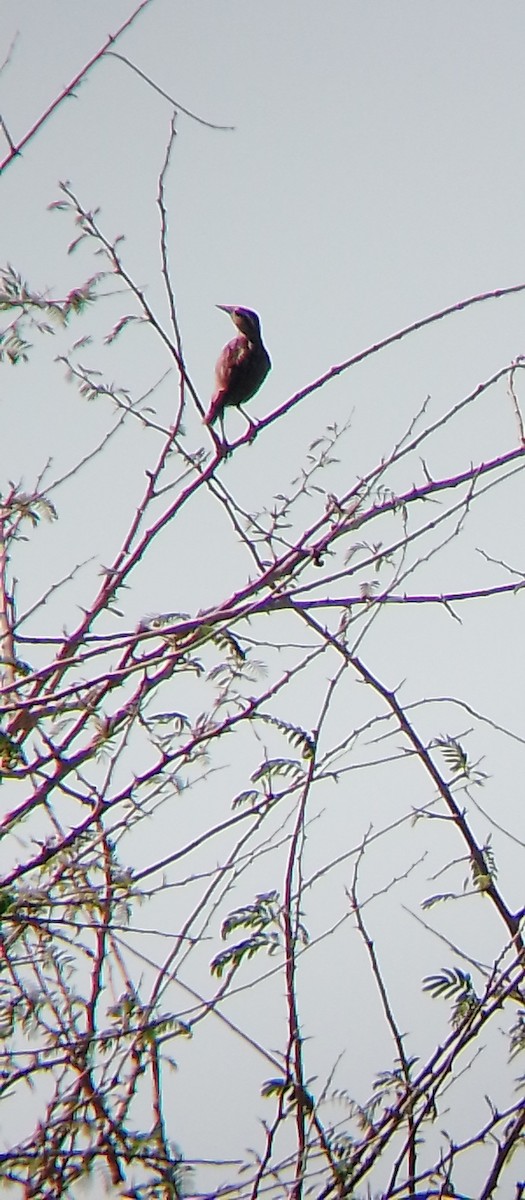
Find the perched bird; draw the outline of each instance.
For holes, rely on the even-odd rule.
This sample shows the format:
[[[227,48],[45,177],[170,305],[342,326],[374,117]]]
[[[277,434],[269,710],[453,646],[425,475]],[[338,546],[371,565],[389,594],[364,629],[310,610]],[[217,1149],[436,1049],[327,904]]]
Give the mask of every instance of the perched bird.
[[[219,418],[224,439],[223,415],[226,407],[233,406],[240,408],[258,391],[271,367],[271,361],[262,341],[259,317],[254,311],[241,307],[218,305],[217,307],[229,314],[240,334],[225,346],[220,355],[215,368],[215,378],[216,388],[204,423],[210,426]],[[243,413],[251,429],[256,429],[255,425],[247,415]]]

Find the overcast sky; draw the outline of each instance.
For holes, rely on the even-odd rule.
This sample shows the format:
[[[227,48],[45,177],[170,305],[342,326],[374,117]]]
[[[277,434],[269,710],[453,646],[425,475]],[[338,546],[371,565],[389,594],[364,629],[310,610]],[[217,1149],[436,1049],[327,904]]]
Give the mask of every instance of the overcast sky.
[[[178,112],[172,164],[166,185],[172,270],[188,368],[205,406],[211,393],[215,358],[232,330],[216,303],[244,304],[259,311],[274,369],[250,410],[261,417],[324,371],[414,320],[468,296],[525,281],[524,207],[525,9],[520,0],[263,0],[154,0],[116,47],[177,102],[208,122],[235,128],[215,131]],[[89,247],[65,254],[75,231],[69,215],[47,211],[66,179],[87,209],[101,208],[100,221],[109,239],[123,233],[125,264],[163,318],[167,315],[160,274],[157,187],[170,129],[172,106],[118,59],[107,56],[28,144],[0,179],[0,264],[11,263],[34,288],[59,297],[100,268]],[[518,295],[457,314],[315,393],[224,468],[227,483],[246,506],[263,507],[297,475],[310,442],[329,422],[353,421],[334,490],[350,487],[391,449],[427,396],[431,415],[438,416],[498,369],[525,352],[525,300]],[[370,652],[387,667],[392,687],[408,676],[408,696],[456,694],[516,725],[515,661],[520,634],[518,599],[501,612],[504,629],[495,641],[483,609],[461,627],[440,614],[428,626],[415,610],[383,623]],[[12,53],[0,76],[0,111],[15,144],[132,10],[131,0],[90,0],[90,4],[3,0],[0,60]],[[50,455],[52,479],[77,460],[79,441],[90,449],[107,429],[107,411],[79,401],[47,347],[37,344],[34,369],[4,370],[0,394],[2,408],[1,481],[22,478],[29,489]],[[34,552],[38,577],[20,559],[21,597],[27,607],[70,561],[73,540],[78,561],[96,556],[83,579],[96,586],[98,566],[114,553],[144,481],[144,445],[138,430],[94,464],[82,505],[56,495],[65,539],[44,530]],[[155,611],[197,610],[229,594],[246,576],[246,564],[216,514],[204,506],[176,529],[177,544],[159,544],[125,604],[128,626]],[[425,582],[435,590],[487,583],[485,552],[523,566],[519,542],[523,504],[521,484],[511,484],[501,500],[474,518],[467,559],[451,554],[439,568],[429,564]],[[511,447],[517,436],[504,386],[432,447],[429,471],[453,473]],[[144,330],[108,349],[101,344],[122,304],[119,296],[93,321],[97,340],[84,359],[137,396],[158,382],[171,364]],[[310,1033],[323,1004],[334,1019],[311,1053],[314,1070],[327,1073],[345,1043],[346,987],[353,986],[352,1004],[366,1003],[350,969],[316,997],[317,961],[312,959]],[[237,1152],[228,1129],[241,1117],[242,1097],[227,1119],[221,1109],[221,1081],[210,1079],[205,1153]],[[200,1087],[187,1070],[187,1100],[177,1137],[188,1154],[203,1152],[192,1112]],[[228,1070],[232,1049],[206,1022],[200,1049]],[[169,425],[178,383],[171,373],[155,393],[155,412]],[[513,761],[495,748],[493,760],[505,773],[510,822],[514,820]],[[387,918],[383,953],[394,974],[400,946],[391,942]],[[81,323],[57,343],[62,353],[84,330]],[[59,603],[47,613],[56,633],[65,619]],[[329,920],[330,898],[319,901],[319,932]],[[428,961],[413,967],[413,984],[435,963],[427,946]],[[347,819],[341,808],[330,835],[338,841]],[[401,870],[425,848],[416,836]],[[447,733],[433,714],[424,736]],[[249,1117],[242,1145],[256,1138],[256,1121]],[[365,811],[351,834],[356,842],[369,822]],[[263,1019],[248,1031],[273,1041]],[[367,1050],[364,1074],[382,1065]],[[266,1072],[253,1060],[253,1087]],[[399,481],[410,487],[416,467]],[[195,446],[204,435],[195,422]]]

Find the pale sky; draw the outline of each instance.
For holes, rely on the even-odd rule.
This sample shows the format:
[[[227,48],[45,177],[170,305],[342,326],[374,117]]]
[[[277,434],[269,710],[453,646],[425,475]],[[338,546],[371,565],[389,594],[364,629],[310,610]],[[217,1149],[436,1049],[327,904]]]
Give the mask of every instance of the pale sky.
[[[525,281],[524,208],[525,9],[520,0],[323,0],[155,0],[116,47],[186,109],[233,132],[211,130],[179,113],[167,194],[170,258],[188,369],[205,406],[211,393],[215,358],[232,330],[216,303],[244,304],[259,311],[274,369],[249,410],[261,418],[327,369],[410,323],[469,296]],[[125,264],[163,320],[167,314],[160,273],[157,188],[170,128],[171,106],[119,60],[109,57],[95,67],[74,98],[66,100],[0,178],[0,266],[10,262],[35,290],[61,297],[101,267],[88,246],[65,253],[76,232],[68,214],[47,211],[65,180],[111,238],[122,233]],[[349,488],[392,449],[427,396],[435,419],[505,364],[525,353],[525,297],[492,300],[431,327],[316,391],[222,469],[224,480],[246,508],[262,509],[298,475],[310,442],[333,422],[353,421],[329,486],[337,493]],[[405,680],[405,700],[457,696],[520,734],[521,596],[461,611],[462,625],[439,610],[398,609],[377,622],[362,652],[393,688]],[[114,554],[142,488],[153,445],[134,427],[92,463],[80,491],[56,488],[60,524],[40,530],[16,563],[23,609],[74,561],[96,560],[81,573],[82,587],[46,606],[49,633],[74,626],[81,597],[93,595],[100,565]],[[90,4],[3,0],[0,60],[17,37],[0,78],[0,111],[15,143],[132,10],[131,0],[90,0]],[[55,479],[101,439],[113,415],[109,407],[81,400],[54,359],[87,331],[81,318],[51,349],[39,339],[29,366],[2,370],[0,487],[21,477],[29,490],[50,456]],[[211,1022],[203,1022],[193,1043],[177,1045],[174,1137],[188,1157],[235,1156],[260,1138],[258,1120],[269,1115],[257,1090],[272,1069]],[[446,1030],[446,1012],[418,993],[422,976],[447,962],[447,951],[400,911],[448,883],[430,881],[442,860],[421,823],[386,842],[362,880],[370,893],[429,851],[429,858],[392,905],[369,910],[403,1028],[414,1033],[414,1052],[424,1054]],[[347,921],[337,943],[328,939],[304,959],[303,1002],[309,1073],[322,1083],[343,1051],[339,1087],[365,1090],[390,1053],[389,1039],[356,1040],[355,1029],[374,1000],[362,950]],[[153,612],[196,611],[224,598],[244,582],[250,568],[217,509],[206,498],[155,546],[124,599],[126,629]],[[522,571],[523,486],[519,475],[475,510],[461,553],[454,545],[426,567],[415,589],[443,591],[510,581],[505,569],[488,566],[487,554]],[[429,798],[414,767],[411,792],[384,768],[320,798],[307,872],[313,873],[343,845],[356,845],[371,821],[379,827]],[[472,734],[471,751],[489,775],[481,800],[519,835],[521,750],[481,730],[470,715],[438,703],[418,715],[422,737]],[[424,469],[451,474],[501,453],[517,441],[514,417],[504,383],[432,442]],[[137,396],[155,385],[172,364],[144,327],[107,348],[101,342],[130,301],[117,295],[90,318],[94,339],[80,360]],[[227,1013],[272,1052],[280,1045],[281,989],[270,982],[232,1002]],[[309,919],[315,937],[343,914],[350,866],[320,883]],[[515,846],[494,835],[508,903],[521,902]],[[217,797],[202,799],[204,824],[229,812],[229,776],[217,776]],[[169,425],[178,389],[173,371],[151,401],[160,420]],[[333,742],[363,717],[355,687],[331,732]],[[281,886],[279,873],[260,869],[253,883],[240,883],[234,901],[249,903],[254,887]],[[129,853],[141,867],[161,856],[165,832]],[[391,483],[403,490],[424,478],[417,454]],[[471,953],[485,954],[486,924],[472,925],[465,920]],[[308,692],[297,698],[305,726],[315,720],[318,699]],[[452,937],[457,917],[439,914],[434,924]],[[197,420],[187,425],[195,449],[205,438]],[[481,816],[473,822],[481,840],[494,830]],[[184,826],[185,840],[199,824],[193,813]],[[206,950],[196,986],[206,986]],[[401,735],[390,738],[390,752],[399,752]],[[499,927],[484,915],[498,945]],[[223,1072],[232,1078],[226,1104]],[[258,996],[254,1017],[245,998]],[[465,1080],[457,1094],[471,1100]]]

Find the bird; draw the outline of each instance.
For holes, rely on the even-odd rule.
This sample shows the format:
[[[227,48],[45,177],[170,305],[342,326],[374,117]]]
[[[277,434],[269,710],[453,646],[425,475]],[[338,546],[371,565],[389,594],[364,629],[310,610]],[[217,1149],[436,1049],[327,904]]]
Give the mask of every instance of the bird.
[[[225,409],[229,406],[240,408],[257,393],[271,368],[271,361],[262,339],[259,315],[252,310],[242,307],[227,305],[217,305],[218,309],[228,313],[240,334],[225,345],[217,361],[215,369],[215,379],[216,389],[211,399],[209,408],[204,420],[206,425],[211,426],[219,418],[223,437],[225,442],[223,418]],[[251,431],[257,428],[256,424],[243,412]]]

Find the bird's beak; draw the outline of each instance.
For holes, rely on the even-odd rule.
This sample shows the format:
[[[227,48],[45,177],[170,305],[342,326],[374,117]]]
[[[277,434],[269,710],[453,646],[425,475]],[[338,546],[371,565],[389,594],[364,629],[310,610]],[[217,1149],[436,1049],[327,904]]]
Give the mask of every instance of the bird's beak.
[[[217,304],[216,307],[230,315],[235,311],[235,306]]]

